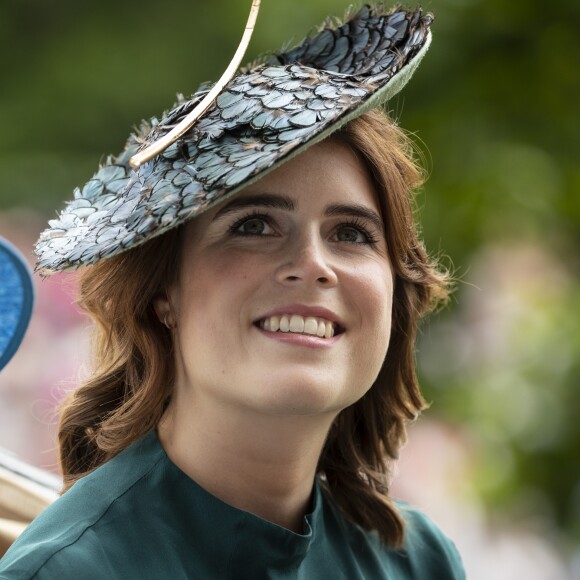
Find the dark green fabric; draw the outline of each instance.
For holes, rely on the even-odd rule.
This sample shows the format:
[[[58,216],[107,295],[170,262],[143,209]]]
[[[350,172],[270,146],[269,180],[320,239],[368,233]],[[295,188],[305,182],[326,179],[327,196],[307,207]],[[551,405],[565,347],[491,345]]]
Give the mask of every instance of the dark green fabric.
[[[423,514],[405,505],[399,506],[408,524],[405,550],[395,551],[382,548],[375,533],[367,533],[346,521],[316,485],[313,512],[305,517],[304,534],[297,534],[222,502],[200,487],[170,461],[153,430],[116,457],[79,481],[30,525],[0,561],[0,579],[20,580],[131,580],[228,579],[232,580],[291,579],[401,579],[440,580],[464,578],[463,568],[455,547]]]

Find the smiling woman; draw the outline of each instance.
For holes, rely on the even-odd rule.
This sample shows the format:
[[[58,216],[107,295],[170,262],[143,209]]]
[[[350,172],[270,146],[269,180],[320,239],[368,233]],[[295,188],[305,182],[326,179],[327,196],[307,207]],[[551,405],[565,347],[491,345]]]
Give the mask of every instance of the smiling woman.
[[[415,376],[414,345],[419,319],[446,298],[447,278],[426,254],[414,226],[412,194],[422,181],[408,139],[386,115],[355,100],[382,91],[415,66],[428,42],[430,17],[399,11],[384,13],[365,8],[342,28],[325,30],[278,60],[236,77],[212,111],[165,152],[131,173],[127,161],[143,137],[131,138],[126,152],[100,169],[42,238],[38,248],[41,268],[56,270],[92,263],[82,274],[79,303],[95,323],[94,375],[63,406],[59,432],[64,495],[24,532],[0,564],[1,578],[353,578],[462,578],[464,573],[454,545],[423,515],[389,497],[390,476],[409,422],[425,407]],[[327,61],[330,39],[349,38],[355,51],[369,43],[369,29],[400,43],[387,64],[374,61],[369,82],[334,69],[342,59]],[[188,113],[189,103],[177,105],[147,137],[153,141]],[[269,97],[265,111],[230,110],[244,91],[251,97]],[[284,107],[293,101],[298,111],[315,111],[291,121]],[[327,64],[312,85],[312,63]],[[345,105],[336,118],[326,112]],[[316,124],[305,132],[305,117]],[[406,52],[408,60],[390,65]]]
[[[324,438],[335,413],[359,399],[377,376],[388,346],[393,281],[384,235],[373,219],[351,216],[362,212],[380,221],[380,210],[371,177],[351,149],[332,137],[281,166],[238,194],[235,202],[214,208],[185,225],[179,280],[169,297],[157,300],[158,315],[175,321],[178,368],[174,402],[186,397],[187,383],[200,386],[190,392],[196,401],[171,404],[172,409],[191,408],[208,417],[200,398],[204,384],[232,392],[223,395],[240,405],[274,416],[288,413],[325,416],[329,421],[320,421]],[[305,336],[305,318],[313,330]],[[317,336],[319,324],[324,330],[322,338]],[[271,329],[263,328],[267,319]]]

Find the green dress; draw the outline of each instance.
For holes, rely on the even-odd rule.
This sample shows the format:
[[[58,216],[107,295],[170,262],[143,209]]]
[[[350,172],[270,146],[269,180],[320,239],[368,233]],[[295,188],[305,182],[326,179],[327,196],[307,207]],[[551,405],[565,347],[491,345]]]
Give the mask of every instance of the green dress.
[[[376,534],[366,532],[346,520],[315,483],[313,511],[305,517],[303,534],[298,534],[222,502],[195,483],[167,457],[154,430],[112,459],[82,479],[40,515],[23,533],[0,561],[0,579],[5,580],[131,580],[227,579],[231,580],[294,579],[312,580],[399,579],[441,580],[465,578],[460,558],[454,546],[426,516],[404,504],[398,505],[407,523],[406,543],[404,549],[396,551],[382,547]]]

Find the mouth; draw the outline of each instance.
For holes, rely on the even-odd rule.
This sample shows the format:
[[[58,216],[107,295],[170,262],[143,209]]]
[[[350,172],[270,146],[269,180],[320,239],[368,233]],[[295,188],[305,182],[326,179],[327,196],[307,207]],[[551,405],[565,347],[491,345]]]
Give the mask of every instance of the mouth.
[[[315,337],[328,339],[343,333],[345,329],[335,322],[321,317],[307,316],[303,316],[296,314],[282,314],[265,317],[254,322],[255,326],[263,330],[274,333],[300,334]]]

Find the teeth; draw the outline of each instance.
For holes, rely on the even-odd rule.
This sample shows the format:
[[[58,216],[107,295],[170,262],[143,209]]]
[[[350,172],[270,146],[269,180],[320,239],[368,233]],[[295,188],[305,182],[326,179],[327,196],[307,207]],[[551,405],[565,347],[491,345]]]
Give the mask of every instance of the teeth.
[[[305,322],[303,317],[296,315],[292,315],[290,322],[290,332],[297,333],[304,333]]]
[[[305,319],[303,332],[307,334],[313,335],[317,335],[319,325],[317,320],[313,317],[309,317]]]
[[[280,331],[283,332],[288,332],[290,329],[290,324],[289,317],[285,315],[283,315],[280,320]]]
[[[334,323],[324,319],[313,317],[303,317],[299,315],[293,314],[292,315],[272,316],[264,319],[260,321],[260,327],[265,330],[273,332],[277,332],[305,334],[315,336],[322,338],[330,338],[334,336],[335,330]]]

